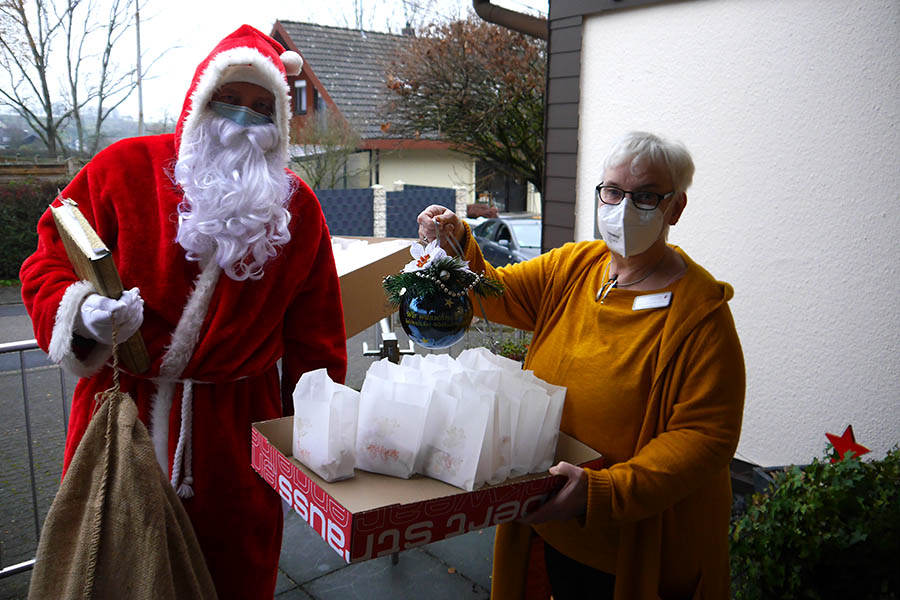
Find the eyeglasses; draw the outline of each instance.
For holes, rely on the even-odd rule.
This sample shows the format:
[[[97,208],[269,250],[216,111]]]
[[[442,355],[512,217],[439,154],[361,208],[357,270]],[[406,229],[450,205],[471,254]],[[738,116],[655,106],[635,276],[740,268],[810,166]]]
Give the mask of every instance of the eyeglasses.
[[[596,195],[602,203],[609,205],[616,205],[620,204],[627,194],[631,194],[632,201],[635,207],[644,210],[653,210],[659,205],[661,201],[673,195],[674,191],[664,194],[647,191],[628,191],[615,186],[605,185],[601,182],[596,188]]]

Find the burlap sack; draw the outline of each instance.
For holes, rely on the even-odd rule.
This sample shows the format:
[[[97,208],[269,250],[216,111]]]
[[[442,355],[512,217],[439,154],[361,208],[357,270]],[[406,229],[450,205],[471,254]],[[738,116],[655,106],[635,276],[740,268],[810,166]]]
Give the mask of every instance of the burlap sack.
[[[159,467],[147,429],[138,418],[136,405],[129,396],[120,392],[106,392],[107,398],[94,416],[73,458],[50,509],[41,534],[28,599],[205,599],[217,596],[189,519],[179,499]]]

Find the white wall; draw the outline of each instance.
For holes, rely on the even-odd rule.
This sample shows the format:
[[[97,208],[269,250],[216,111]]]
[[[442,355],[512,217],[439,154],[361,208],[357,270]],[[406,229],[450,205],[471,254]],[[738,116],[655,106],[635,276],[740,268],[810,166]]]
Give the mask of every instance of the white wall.
[[[669,237],[715,275],[736,287],[731,304],[744,350],[749,382],[739,456],[764,465],[804,462],[823,454],[826,431],[838,434],[851,422],[858,441],[879,456],[900,441],[900,75],[900,2],[894,0],[690,0],[606,13],[585,19],[582,56],[576,239],[589,239],[593,233],[593,188],[602,178],[600,163],[615,137],[633,129],[654,131],[683,141],[693,153],[697,169],[686,212]]]
[[[368,187],[370,184],[370,159],[369,152],[365,151],[360,151],[351,155],[348,160],[347,171],[348,175],[347,180],[347,189]]]
[[[473,158],[462,154],[450,151],[419,150],[380,151],[379,182],[389,191],[394,189],[394,181],[402,181],[406,184],[446,187],[462,186],[468,190],[471,198],[468,202],[474,202],[475,170],[475,163]]]

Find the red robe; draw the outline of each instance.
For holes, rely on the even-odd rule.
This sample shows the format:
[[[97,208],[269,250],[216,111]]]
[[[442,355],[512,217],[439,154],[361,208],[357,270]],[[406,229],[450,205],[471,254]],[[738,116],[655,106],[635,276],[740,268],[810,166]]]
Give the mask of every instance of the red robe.
[[[184,379],[193,381],[191,458],[194,496],[184,500],[221,599],[273,597],[281,540],[282,518],[279,496],[251,469],[250,446],[251,423],[282,416],[281,389],[290,392],[303,372],[326,366],[333,380],[343,382],[346,369],[346,350],[340,292],[327,228],[316,196],[299,178],[289,206],[291,239],[266,266],[262,280],[235,282],[214,265],[203,279],[199,263],[185,260],[185,251],[175,241],[178,204],[183,197],[170,177],[176,156],[175,138],[172,134],[123,140],[98,154],[65,189],[62,196],[73,199],[112,251],[126,289],[137,286],[145,303],[142,331],[152,362],[150,371],[140,376],[121,373],[121,388],[136,401],[141,419],[149,426],[154,395],[168,383],[158,381],[164,356],[181,367],[174,370],[168,432],[150,427],[155,439],[168,433],[169,475],[181,426],[181,402]],[[85,282],[79,282],[67,259],[49,211],[40,219],[38,250],[22,264],[21,275],[24,299],[39,344],[54,359],[83,377],[75,388],[64,461],[67,466],[87,426],[95,393],[111,387],[110,348],[96,343],[87,356],[74,352],[73,323],[81,301],[93,289]],[[283,383],[275,363],[282,358]]]

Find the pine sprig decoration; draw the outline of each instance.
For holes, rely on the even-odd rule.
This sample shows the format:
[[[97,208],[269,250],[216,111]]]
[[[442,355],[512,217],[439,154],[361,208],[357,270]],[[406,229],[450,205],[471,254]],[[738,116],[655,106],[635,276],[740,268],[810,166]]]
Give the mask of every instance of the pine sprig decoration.
[[[403,296],[408,294],[414,297],[432,297],[437,295],[459,297],[467,294],[470,290],[482,297],[502,295],[504,288],[499,281],[469,271],[465,264],[459,257],[443,257],[433,261],[428,267],[418,271],[404,272],[384,277],[383,286],[391,304],[395,306],[399,305]]]

